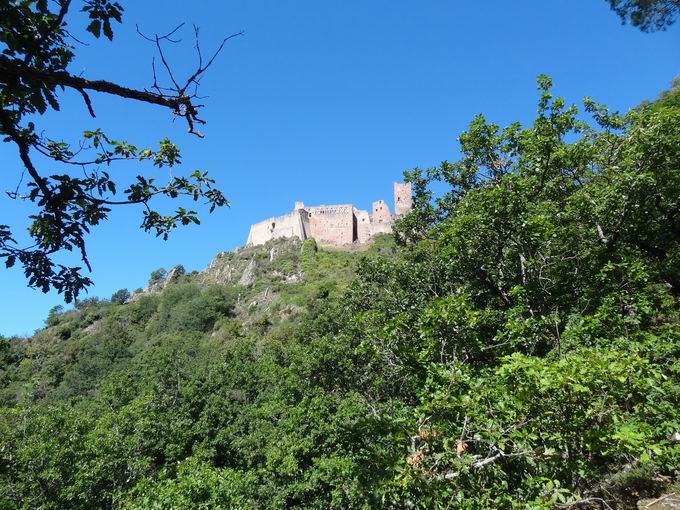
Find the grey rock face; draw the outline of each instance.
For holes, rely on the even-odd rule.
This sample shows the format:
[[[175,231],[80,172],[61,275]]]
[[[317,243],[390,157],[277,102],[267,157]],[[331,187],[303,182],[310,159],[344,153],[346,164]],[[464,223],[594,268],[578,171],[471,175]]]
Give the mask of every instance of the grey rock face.
[[[643,510],[680,510],[680,495],[673,493],[658,498],[641,500],[637,503],[638,509]]]
[[[172,283],[173,283],[181,276],[186,272],[183,266],[179,265],[173,268],[167,275],[165,281],[165,285]]]
[[[239,281],[239,285],[246,286],[251,285],[255,281],[256,275],[256,265],[254,260],[251,260],[246,267]]]

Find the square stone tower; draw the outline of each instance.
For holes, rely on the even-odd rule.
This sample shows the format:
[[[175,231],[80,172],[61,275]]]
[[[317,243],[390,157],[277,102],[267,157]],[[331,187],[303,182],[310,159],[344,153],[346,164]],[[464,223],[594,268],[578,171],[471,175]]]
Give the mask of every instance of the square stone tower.
[[[371,223],[383,223],[387,224],[391,226],[392,218],[389,208],[388,204],[384,200],[380,200],[373,202],[372,207]]]
[[[411,183],[394,183],[394,200],[395,214],[398,216],[402,216],[410,212],[413,206],[412,193],[412,188]]]

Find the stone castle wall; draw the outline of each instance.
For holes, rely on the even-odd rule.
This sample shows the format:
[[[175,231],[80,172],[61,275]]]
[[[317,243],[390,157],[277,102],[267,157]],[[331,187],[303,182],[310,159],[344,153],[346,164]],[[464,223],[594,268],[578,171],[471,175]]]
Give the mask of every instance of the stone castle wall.
[[[309,215],[309,220],[311,237],[323,244],[341,245],[352,244],[356,237],[355,232],[353,208],[351,204],[343,204],[341,205],[325,205],[307,208]]]
[[[412,208],[413,204],[411,183],[394,183],[394,198],[395,214],[398,216],[402,216],[408,213]]]
[[[309,237],[309,223],[304,210],[294,210],[288,214],[268,219],[252,225],[249,234],[247,242],[248,245],[260,245],[266,243],[268,240],[283,237],[296,237],[301,239],[305,239]],[[307,223],[306,229],[305,222]]]
[[[393,219],[387,203],[383,199],[372,203],[372,210],[370,228],[371,236],[383,233],[390,233],[392,229]]]
[[[372,233],[369,213],[365,210],[353,209],[354,216],[356,219],[357,229],[357,242],[362,244],[368,242],[372,236]]]
[[[395,214],[391,213],[388,205],[383,199],[373,203],[371,213],[355,208],[350,204],[326,205],[307,207],[301,202],[296,202],[293,211],[285,215],[271,218],[252,225],[248,238],[247,245],[261,245],[272,239],[283,237],[294,237],[302,240],[313,238],[321,244],[340,246],[368,242],[373,236],[383,233],[390,233],[395,219],[407,214],[412,209],[411,183],[394,183],[394,194]]]

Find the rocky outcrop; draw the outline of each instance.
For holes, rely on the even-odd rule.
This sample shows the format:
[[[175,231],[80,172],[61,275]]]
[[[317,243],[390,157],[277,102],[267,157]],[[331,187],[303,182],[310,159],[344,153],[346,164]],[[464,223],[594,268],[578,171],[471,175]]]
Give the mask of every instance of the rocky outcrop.
[[[300,265],[300,250],[302,242],[298,239],[283,238],[270,241],[263,246],[252,246],[239,248],[229,252],[221,252],[213,259],[206,269],[199,273],[198,278],[201,282],[208,284],[236,284],[242,286],[251,286],[261,281],[271,280],[289,283],[295,283],[301,281],[303,277]]]
[[[637,504],[638,509],[643,510],[680,510],[680,494],[670,493],[672,494],[667,494],[659,498],[640,500]]]
[[[169,285],[167,284],[175,283],[180,277],[186,273],[185,269],[182,265],[178,265],[173,268],[167,275],[165,279],[164,285]]]
[[[160,292],[168,285],[177,282],[181,276],[186,273],[185,268],[181,265],[177,265],[166,274],[166,276],[149,282],[145,288],[132,294],[128,301],[133,302],[141,297],[141,296]]]
[[[238,284],[243,286],[247,286],[252,284],[255,280],[256,276],[256,264],[254,259],[251,259],[243,272],[241,277],[239,280]]]

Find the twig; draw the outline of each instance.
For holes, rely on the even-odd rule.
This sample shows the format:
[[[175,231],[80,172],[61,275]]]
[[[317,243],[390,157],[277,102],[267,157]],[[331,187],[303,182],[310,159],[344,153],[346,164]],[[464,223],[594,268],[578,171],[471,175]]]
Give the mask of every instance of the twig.
[[[183,93],[189,86],[193,82],[209,68],[212,64],[215,59],[219,54],[222,50],[227,41],[233,38],[240,36],[244,34],[244,30],[242,30],[225,38],[214,53],[206,65],[203,68],[200,64],[196,72],[188,79],[184,87],[179,90]]]
[[[471,465],[470,466],[471,469],[479,469],[495,462],[499,459],[504,458],[523,456],[529,455],[534,452],[524,451],[515,453],[511,453],[507,454],[501,450],[498,450],[498,453],[487,458],[478,461]],[[443,477],[445,480],[449,480],[457,478],[461,474],[460,470],[455,472],[451,472],[445,473]]]
[[[167,40],[172,43],[177,43],[181,42],[181,39],[174,40],[170,38],[175,33],[182,28],[185,24],[183,21],[168,33],[162,36],[158,36],[157,34],[152,38],[148,36],[141,32],[138,25],[135,25],[137,33],[146,40],[150,42],[154,43],[158,40]]]

